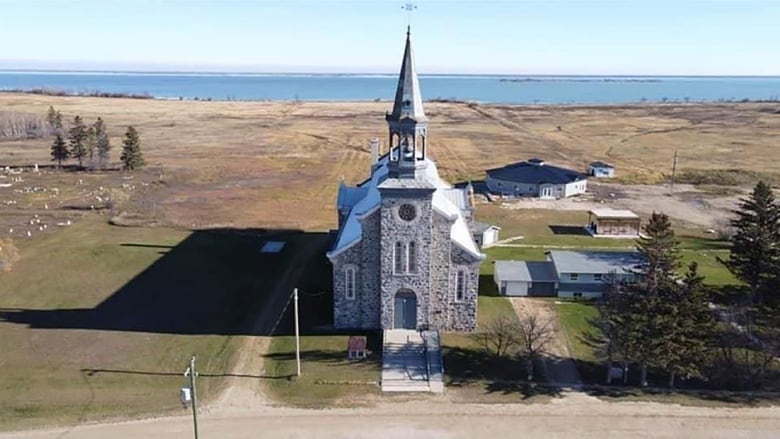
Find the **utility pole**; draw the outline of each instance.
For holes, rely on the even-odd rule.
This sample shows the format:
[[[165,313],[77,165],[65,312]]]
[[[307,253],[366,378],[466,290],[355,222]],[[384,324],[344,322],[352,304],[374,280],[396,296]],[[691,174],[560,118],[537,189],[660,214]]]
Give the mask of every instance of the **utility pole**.
[[[295,326],[296,348],[297,373],[297,377],[301,375],[300,345],[299,322],[298,294],[298,290],[296,287],[294,290],[294,314]]]
[[[673,166],[671,178],[670,194],[673,193],[674,189],[674,185],[675,179],[676,169],[678,161],[678,152],[676,149],[674,153]]]
[[[199,435],[198,434],[197,409],[197,400],[195,382],[195,378],[197,374],[195,367],[195,360],[196,358],[194,354],[191,358],[189,367],[187,369],[184,374],[185,376],[189,376],[191,393],[192,403],[192,410],[194,426],[194,435],[195,439],[198,439]]]

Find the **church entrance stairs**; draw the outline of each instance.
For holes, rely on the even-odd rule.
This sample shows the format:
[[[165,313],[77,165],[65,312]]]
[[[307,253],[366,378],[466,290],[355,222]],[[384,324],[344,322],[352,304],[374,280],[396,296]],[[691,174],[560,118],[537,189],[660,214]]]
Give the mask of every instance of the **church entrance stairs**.
[[[392,330],[385,330],[383,334],[383,348],[382,391],[389,392],[441,392],[443,388],[441,377],[440,354],[438,350],[438,334],[434,331],[426,331],[422,332],[414,330],[396,329]],[[433,362],[429,359],[433,357]]]

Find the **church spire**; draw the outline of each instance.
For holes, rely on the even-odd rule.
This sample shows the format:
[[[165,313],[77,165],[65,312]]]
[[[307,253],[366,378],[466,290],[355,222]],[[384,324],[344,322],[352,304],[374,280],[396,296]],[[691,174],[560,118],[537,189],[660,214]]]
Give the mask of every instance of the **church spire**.
[[[424,111],[422,98],[411,45],[410,30],[410,25],[407,29],[405,49],[392,111],[389,115],[392,119],[399,120],[407,118],[420,122],[427,120]]]

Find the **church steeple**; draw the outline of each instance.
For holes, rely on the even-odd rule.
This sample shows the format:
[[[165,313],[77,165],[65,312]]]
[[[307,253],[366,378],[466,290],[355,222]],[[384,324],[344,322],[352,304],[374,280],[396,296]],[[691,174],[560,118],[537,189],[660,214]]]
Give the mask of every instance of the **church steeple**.
[[[427,119],[424,113],[423,104],[418,78],[415,66],[411,44],[410,33],[410,27],[408,27],[407,32],[405,48],[400,72],[392,111],[390,114],[394,119],[399,120],[407,117],[419,122],[426,121]]]
[[[417,170],[423,169],[426,165],[427,124],[428,120],[424,113],[422,97],[411,45],[410,28],[407,28],[406,43],[394,101],[392,111],[386,115],[389,131],[389,139],[390,175],[395,178],[415,178]]]

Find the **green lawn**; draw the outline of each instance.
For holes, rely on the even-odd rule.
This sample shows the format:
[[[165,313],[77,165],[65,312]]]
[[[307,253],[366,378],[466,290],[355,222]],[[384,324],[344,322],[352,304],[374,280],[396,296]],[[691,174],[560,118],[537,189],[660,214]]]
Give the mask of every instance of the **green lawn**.
[[[346,358],[348,335],[310,335],[301,337],[301,376],[296,378],[295,340],[294,336],[278,336],[273,338],[265,360],[267,390],[270,397],[284,404],[303,407],[350,406],[359,405],[366,401],[365,395],[378,395],[381,370],[381,344],[377,339],[377,334],[369,335],[369,347],[372,352],[367,360],[359,361],[351,361]]]
[[[72,226],[52,234],[19,243],[21,260],[10,273],[0,273],[0,430],[43,425],[67,425],[110,417],[132,417],[144,414],[179,413],[178,389],[184,385],[182,374],[191,355],[196,353],[201,374],[199,393],[204,402],[218,394],[240,340],[233,335],[246,334],[247,323],[253,319],[272,290],[282,265],[297,252],[293,244],[280,255],[260,256],[258,234],[227,230],[194,232],[164,228],[122,228],[107,225],[102,217],[86,216]]]
[[[595,361],[596,357],[592,346],[588,344],[586,334],[590,333],[593,329],[589,321],[597,315],[597,309],[593,304],[588,302],[566,301],[556,301],[555,307],[558,317],[559,323],[565,334],[573,358],[584,361]]]

